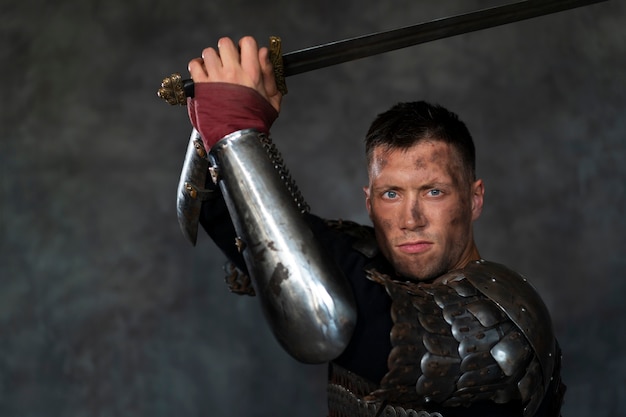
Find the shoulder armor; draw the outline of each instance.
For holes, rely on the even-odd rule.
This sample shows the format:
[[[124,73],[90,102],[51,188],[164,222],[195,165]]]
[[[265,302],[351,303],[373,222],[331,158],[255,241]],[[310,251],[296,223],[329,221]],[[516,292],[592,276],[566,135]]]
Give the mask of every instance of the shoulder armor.
[[[392,300],[391,312],[393,321],[391,336],[392,349],[388,361],[389,371],[381,381],[380,388],[369,396],[369,400],[384,400],[400,404],[440,404],[444,407],[462,406],[485,400],[501,403],[520,400],[526,417],[533,416],[545,395],[554,368],[555,342],[548,312],[538,295],[523,278],[500,265],[481,261],[461,270],[452,271],[430,283],[419,282],[399,282],[375,271],[368,271],[369,278],[384,285]]]
[[[501,264],[479,260],[468,265],[463,271],[466,278],[482,293],[498,305],[517,326],[524,335],[537,355],[542,369],[544,386],[548,386],[553,371],[556,351],[556,340],[549,311],[540,296],[532,285],[521,275]]]

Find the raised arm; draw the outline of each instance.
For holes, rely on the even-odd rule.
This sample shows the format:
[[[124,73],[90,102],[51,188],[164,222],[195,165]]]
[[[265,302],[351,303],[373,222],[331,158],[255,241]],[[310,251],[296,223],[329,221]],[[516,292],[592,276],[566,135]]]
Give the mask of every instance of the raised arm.
[[[233,223],[240,249],[269,323],[277,339],[288,352],[298,360],[309,363],[318,363],[332,360],[342,353],[349,341],[356,321],[354,302],[349,284],[335,263],[316,240],[306,221],[304,209],[285,174],[280,157],[268,138],[270,126],[278,115],[281,100],[265,48],[259,50],[253,38],[245,37],[239,43],[238,49],[230,39],[220,38],[217,50],[207,47],[201,57],[190,61],[189,68],[195,84],[195,97],[188,102],[190,120],[201,135],[209,156],[213,180],[220,190]]]

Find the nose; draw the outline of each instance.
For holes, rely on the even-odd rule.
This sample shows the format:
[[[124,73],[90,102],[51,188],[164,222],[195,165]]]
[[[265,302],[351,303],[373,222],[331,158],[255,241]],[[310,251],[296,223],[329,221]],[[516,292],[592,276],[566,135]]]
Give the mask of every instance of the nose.
[[[413,230],[424,227],[426,224],[426,219],[423,212],[422,208],[418,199],[407,199],[402,210],[402,216],[400,224],[402,229],[409,230]]]

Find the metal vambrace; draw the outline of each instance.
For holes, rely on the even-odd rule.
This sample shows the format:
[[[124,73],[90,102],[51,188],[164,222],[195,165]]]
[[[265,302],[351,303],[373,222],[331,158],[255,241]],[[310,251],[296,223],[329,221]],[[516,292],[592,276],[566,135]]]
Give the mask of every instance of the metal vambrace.
[[[198,131],[194,128],[191,133],[181,173],[177,190],[177,201],[176,208],[179,225],[184,236],[195,246],[197,241],[198,227],[201,209],[203,202],[215,197],[213,192],[204,188],[205,187],[208,168],[207,154]]]
[[[289,178],[285,178],[282,162],[273,160],[278,155],[265,135],[250,129],[232,133],[219,141],[209,152],[210,170],[213,181],[219,185],[238,235],[237,244],[242,253],[257,295],[260,299],[265,316],[276,338],[286,351],[299,361],[307,363],[322,363],[336,358],[346,347],[351,337],[356,321],[355,302],[348,282],[334,262],[317,241],[307,224],[305,217],[288,186]]]

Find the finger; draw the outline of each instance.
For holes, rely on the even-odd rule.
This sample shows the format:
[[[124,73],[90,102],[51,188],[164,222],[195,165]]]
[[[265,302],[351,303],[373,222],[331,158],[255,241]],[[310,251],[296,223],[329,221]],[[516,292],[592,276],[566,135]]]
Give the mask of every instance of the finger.
[[[202,82],[207,80],[205,79],[209,77],[204,66],[204,61],[200,58],[195,58],[189,62],[188,66],[188,70],[192,79],[197,82]]]
[[[221,62],[224,67],[232,68],[239,65],[240,61],[239,51],[238,49],[230,38],[225,37],[218,40],[219,57],[221,58]]]
[[[255,85],[260,85],[262,82],[260,57],[257,42],[252,36],[246,36],[241,39],[239,43],[241,58],[241,67]]]
[[[220,56],[217,51],[213,48],[210,47],[203,50],[202,55],[203,64],[208,75],[220,71],[223,66]]]
[[[282,93],[278,89],[275,76],[274,68],[269,58],[269,51],[266,47],[259,50],[259,60],[261,64],[261,68],[264,88],[266,98],[275,109],[280,112],[282,97]]]

